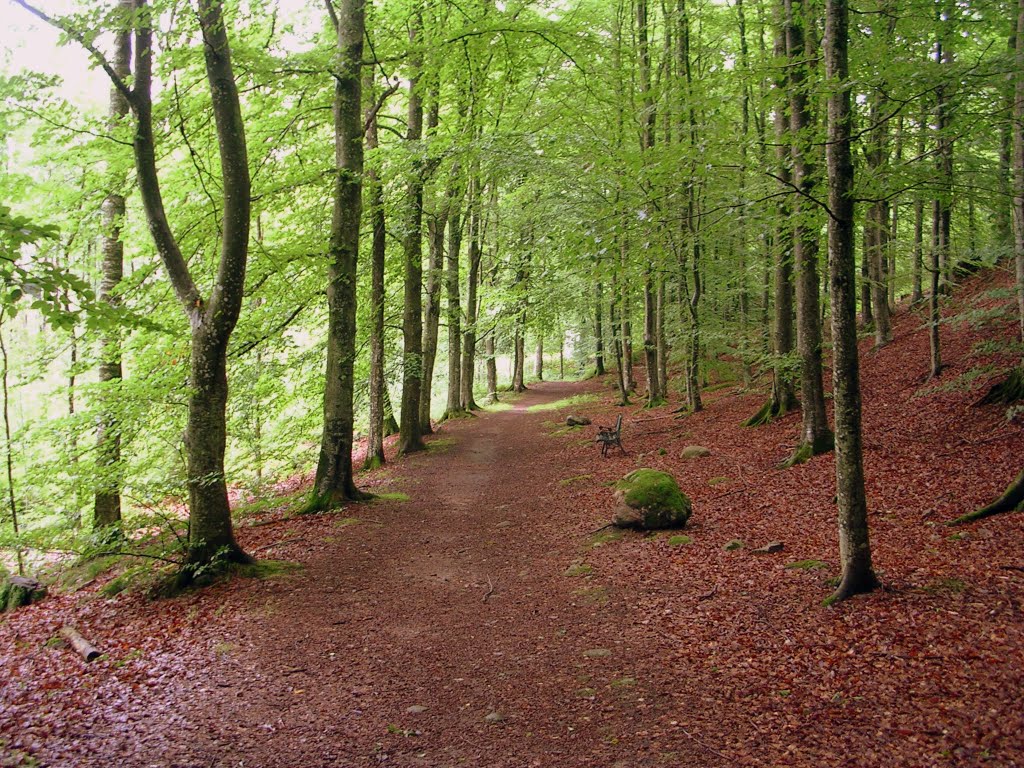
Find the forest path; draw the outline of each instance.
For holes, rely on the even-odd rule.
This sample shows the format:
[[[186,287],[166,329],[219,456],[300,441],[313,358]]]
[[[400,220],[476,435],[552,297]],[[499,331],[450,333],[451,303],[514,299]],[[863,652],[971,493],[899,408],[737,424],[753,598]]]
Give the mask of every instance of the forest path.
[[[637,681],[639,653],[628,632],[635,623],[627,596],[572,569],[591,544],[579,535],[580,514],[551,499],[551,490],[580,472],[560,465],[554,411],[531,411],[529,407],[585,392],[593,383],[536,383],[509,409],[446,424],[430,439],[432,448],[388,465],[374,479],[384,483],[374,490],[405,492],[410,500],[353,505],[323,530],[326,545],[300,558],[306,567],[300,575],[265,583],[264,598],[250,601],[220,642],[210,678],[184,698],[192,703],[185,714],[196,730],[187,750],[197,765],[332,766],[379,764],[402,766],[636,766],[664,764],[665,757],[650,753],[645,724],[656,703]],[[279,538],[317,535],[298,524]],[[594,427],[580,431],[580,439],[593,440]],[[593,464],[606,462],[593,447]]]

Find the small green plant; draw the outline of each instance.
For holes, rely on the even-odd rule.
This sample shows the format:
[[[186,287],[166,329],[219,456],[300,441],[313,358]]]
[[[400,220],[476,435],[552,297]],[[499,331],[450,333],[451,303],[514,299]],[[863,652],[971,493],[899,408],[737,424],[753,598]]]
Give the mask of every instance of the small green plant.
[[[622,539],[623,533],[620,529],[607,529],[596,534],[590,539],[590,548],[597,548]]]
[[[564,575],[568,577],[578,577],[591,575],[594,571],[593,566],[584,562],[578,562],[571,565],[564,571]]]
[[[692,543],[693,539],[689,536],[680,534],[681,535],[674,535],[668,538],[667,542],[669,546],[678,547]]]

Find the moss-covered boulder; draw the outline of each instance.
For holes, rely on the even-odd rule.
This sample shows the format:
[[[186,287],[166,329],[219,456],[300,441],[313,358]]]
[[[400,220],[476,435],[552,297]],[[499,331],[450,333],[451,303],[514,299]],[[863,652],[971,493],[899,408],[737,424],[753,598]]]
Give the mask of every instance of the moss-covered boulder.
[[[680,489],[675,479],[669,473],[647,468],[632,471],[616,484],[616,507],[614,511],[613,523],[616,527],[643,530],[681,528],[685,526],[692,512],[691,501]]]

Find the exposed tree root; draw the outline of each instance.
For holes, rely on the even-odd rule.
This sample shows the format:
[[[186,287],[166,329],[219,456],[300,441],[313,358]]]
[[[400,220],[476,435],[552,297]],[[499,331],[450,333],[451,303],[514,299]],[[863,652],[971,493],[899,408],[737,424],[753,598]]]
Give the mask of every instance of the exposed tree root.
[[[792,455],[785,461],[778,465],[778,469],[787,469],[806,462],[811,458],[815,456],[831,452],[834,448],[834,434],[830,431],[821,435],[812,442],[801,442],[797,447]]]
[[[873,571],[869,570],[865,573],[848,571],[844,572],[841,582],[833,594],[823,602],[824,606],[830,606],[854,596],[871,592],[881,586]]]
[[[949,522],[948,525],[956,525],[970,522],[1005,512],[1016,511],[1024,511],[1024,471],[1023,470],[1008,487],[1000,497],[985,507],[963,515]]]
[[[784,416],[796,407],[796,403],[786,404],[779,400],[773,397],[764,404],[759,411],[741,424],[741,426],[748,427],[753,427],[765,425]]]

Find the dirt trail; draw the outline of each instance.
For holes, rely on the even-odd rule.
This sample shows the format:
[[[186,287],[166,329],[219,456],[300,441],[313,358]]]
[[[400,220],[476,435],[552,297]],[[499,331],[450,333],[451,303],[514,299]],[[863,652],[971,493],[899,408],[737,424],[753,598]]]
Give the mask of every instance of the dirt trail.
[[[447,424],[433,439],[435,448],[388,466],[383,488],[408,494],[410,500],[377,502],[347,510],[361,522],[337,518],[326,531],[327,545],[310,556],[288,553],[306,564],[302,575],[264,584],[264,600],[228,595],[228,622],[210,660],[209,679],[183,689],[182,699],[191,703],[183,714],[194,729],[178,759],[194,765],[297,766],[391,765],[404,766],[633,766],[665,764],[648,753],[646,725],[656,704],[638,681],[629,600],[610,586],[565,575],[589,544],[572,509],[548,504],[548,490],[576,471],[557,465],[551,412],[530,412],[528,407],[583,391],[588,385],[545,382],[534,387],[510,410]],[[710,765],[707,753],[691,765]],[[602,462],[595,446],[592,461]]]

